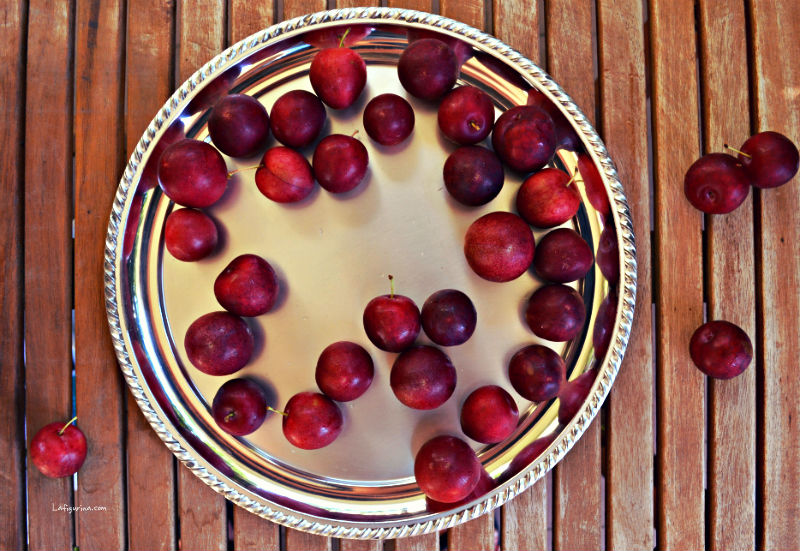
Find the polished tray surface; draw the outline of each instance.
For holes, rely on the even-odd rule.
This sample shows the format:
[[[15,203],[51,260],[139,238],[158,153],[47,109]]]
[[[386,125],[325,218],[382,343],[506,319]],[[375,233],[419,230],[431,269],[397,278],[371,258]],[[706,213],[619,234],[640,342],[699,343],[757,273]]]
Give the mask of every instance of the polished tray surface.
[[[122,178],[112,212],[106,251],[106,299],[112,336],[122,370],[141,409],[167,446],[209,485],[239,505],[282,524],[322,534],[362,538],[399,537],[441,529],[468,520],[499,506],[541,477],[568,451],[600,408],[620,365],[632,319],[636,272],[633,235],[624,192],[601,140],[568,96],[542,70],[496,39],[455,21],[415,11],[365,7],[314,14],[271,27],[226,50],[191,77],[162,108],[144,134]],[[595,209],[578,180],[584,202],[571,224],[597,252],[602,230],[613,231],[620,253],[620,282],[610,284],[597,267],[573,286],[583,295],[588,315],[583,333],[569,343],[548,343],[566,359],[569,380],[598,367],[595,384],[581,411],[565,426],[557,422],[558,400],[534,405],[524,400],[511,388],[506,371],[509,358],[522,346],[541,341],[525,327],[524,302],[541,283],[531,271],[505,285],[482,280],[470,270],[463,256],[463,236],[472,221],[489,212],[513,210],[515,193],[525,176],[508,170],[501,195],[484,207],[466,208],[451,200],[442,182],[442,164],[455,146],[442,137],[436,126],[436,106],[409,98],[417,116],[414,133],[404,144],[389,148],[376,145],[365,134],[360,116],[368,99],[387,91],[407,96],[397,79],[396,64],[411,35],[434,32],[452,42],[465,57],[459,82],[478,86],[493,97],[498,115],[511,106],[525,103],[530,89],[538,89],[560,107],[583,141],[583,151],[600,172],[610,208],[607,215]],[[211,106],[225,92],[245,93],[258,98],[269,109],[276,98],[290,89],[311,89],[307,69],[317,49],[348,28],[352,45],[368,63],[368,85],[355,105],[343,111],[329,110],[324,133],[355,134],[369,150],[370,168],[366,180],[350,193],[334,196],[318,188],[302,203],[286,206],[269,201],[255,188],[253,167],[260,159],[226,159],[230,171],[239,168],[222,200],[208,210],[222,231],[222,246],[209,258],[197,263],[180,263],[165,251],[163,237],[165,217],[176,207],[156,186],[154,163],[164,146],[183,136],[208,140],[206,123]],[[387,275],[393,274],[398,291],[420,304],[438,289],[457,288],[469,294],[478,311],[478,330],[465,345],[445,349],[459,372],[455,394],[440,408],[426,412],[408,409],[397,401],[387,383],[394,355],[377,350],[366,338],[360,317],[372,297],[388,292]],[[342,406],[346,426],[336,442],[315,452],[296,449],[283,438],[279,415],[270,416],[259,430],[244,439],[227,435],[216,426],[208,409],[216,391],[226,379],[243,375],[257,379],[269,390],[271,405],[280,409],[295,392],[315,389],[314,368],[321,349],[340,339],[365,345],[375,362],[376,376],[366,395]],[[414,452],[429,438],[443,432],[462,436],[458,421],[459,406],[473,389],[488,383],[502,385],[516,398],[520,413],[520,427],[505,442],[489,446],[470,441],[497,487],[474,501],[449,510],[431,511],[413,478]],[[182,342],[189,324],[203,314],[221,309],[212,294],[214,278],[236,255],[258,253],[273,265],[283,286],[278,306],[271,313],[248,320],[258,342],[255,357],[239,374],[222,378],[202,374],[187,360]],[[596,359],[591,337],[599,305],[609,294],[617,299],[615,328],[608,354]],[[554,441],[521,471],[513,458],[543,435]],[[560,149],[553,163],[571,173],[576,170],[576,153]],[[302,151],[310,158],[314,146]],[[423,333],[417,342],[429,344]]]

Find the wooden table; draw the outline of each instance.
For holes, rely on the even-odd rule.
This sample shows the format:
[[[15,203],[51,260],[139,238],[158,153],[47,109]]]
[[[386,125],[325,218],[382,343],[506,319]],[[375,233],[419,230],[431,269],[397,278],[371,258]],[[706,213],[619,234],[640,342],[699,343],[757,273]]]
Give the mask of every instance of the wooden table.
[[[704,216],[689,206],[682,192],[683,175],[693,159],[765,129],[780,131],[800,143],[800,3],[795,0],[555,0],[419,1],[388,4],[437,12],[491,32],[540,64],[568,91],[598,128],[620,170],[635,219],[639,272],[636,318],[622,370],[601,415],[563,462],[549,476],[499,511],[499,538],[502,549],[762,549],[796,548],[800,542],[800,180],[775,190],[755,191],[737,211],[725,216]],[[0,300],[0,433],[0,548],[5,549],[102,549],[438,549],[493,549],[494,518],[485,517],[442,534],[389,542],[334,541],[278,527],[225,502],[174,459],[143,418],[122,381],[110,342],[103,302],[103,247],[110,206],[126,160],[150,119],[173,90],[198,67],[228,45],[276,21],[327,8],[357,3],[319,0],[105,0],[7,0],[0,8],[0,183],[0,251],[4,251]],[[756,348],[755,366],[733,381],[707,381],[691,364],[686,343],[705,317],[731,320],[746,329]],[[26,442],[44,423],[69,418],[73,401],[91,446],[75,490],[70,480],[49,480],[27,466]],[[62,504],[83,507],[74,513],[55,510]]]

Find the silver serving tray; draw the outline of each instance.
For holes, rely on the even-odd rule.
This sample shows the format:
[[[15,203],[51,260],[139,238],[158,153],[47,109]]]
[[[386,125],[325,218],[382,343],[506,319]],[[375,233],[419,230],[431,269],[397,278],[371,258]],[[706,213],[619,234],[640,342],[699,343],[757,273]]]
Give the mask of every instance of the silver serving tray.
[[[614,166],[596,132],[578,108],[548,75],[501,41],[459,22],[416,11],[381,8],[356,8],[319,13],[281,23],[241,41],[206,64],[176,91],[145,131],[125,170],[112,208],[105,253],[106,303],[110,328],[121,369],[143,413],[170,450],[209,486],[240,506],[286,526],[329,536],[353,538],[394,538],[441,530],[491,511],[530,486],[561,459],[586,429],[607,395],[622,360],[632,320],[636,281],[634,240],[628,206]],[[539,341],[525,326],[522,313],[527,296],[541,284],[531,272],[505,285],[483,281],[468,268],[462,253],[463,235],[471,222],[489,211],[513,209],[514,195],[524,176],[507,171],[503,192],[485,207],[465,208],[452,201],[443,186],[440,169],[454,146],[441,137],[436,127],[436,106],[411,99],[417,117],[414,135],[405,143],[392,148],[378,147],[364,133],[360,115],[368,99],[386,91],[405,95],[396,77],[396,63],[413,28],[460,40],[459,51],[468,55],[460,80],[480,87],[492,96],[499,112],[515,104],[524,104],[530,87],[544,92],[570,120],[602,176],[612,211],[604,217],[585,199],[572,224],[596,250],[604,223],[615,226],[620,254],[620,282],[614,291],[597,268],[575,286],[583,295],[590,318],[583,334],[569,344],[548,343],[566,358],[570,380],[594,366],[600,371],[581,411],[566,425],[557,424],[558,401],[531,405],[512,391],[506,371],[509,358],[520,346]],[[206,120],[213,101],[229,91],[254,95],[270,108],[275,98],[291,88],[311,89],[306,71],[320,41],[341,27],[350,27],[355,46],[368,63],[368,86],[355,106],[340,112],[329,111],[327,132],[358,133],[370,154],[370,171],[365,183],[342,197],[318,190],[300,204],[288,206],[270,202],[255,188],[253,170],[237,173],[223,199],[209,210],[221,228],[223,245],[209,260],[181,264],[164,251],[162,225],[174,206],[155,185],[153,163],[168,142],[184,135],[207,140]],[[188,363],[182,344],[187,326],[202,314],[220,309],[213,296],[213,279],[234,256],[246,252],[260,254],[274,265],[284,286],[278,309],[250,321],[259,344],[252,362],[236,376],[256,377],[270,390],[272,405],[281,408],[296,391],[315,390],[314,369],[319,352],[330,342],[346,339],[366,345],[376,364],[376,378],[366,395],[342,406],[346,428],[333,444],[316,452],[294,449],[283,437],[277,414],[246,439],[233,437],[216,428],[208,408],[217,389],[227,378],[205,376]],[[467,344],[446,349],[459,371],[456,392],[444,406],[426,413],[401,406],[389,389],[388,374],[395,355],[381,352],[369,343],[360,324],[363,308],[372,297],[388,292],[387,274],[394,274],[398,292],[421,303],[438,288],[461,288],[475,301],[479,329]],[[458,420],[459,405],[475,387],[488,383],[499,384],[514,394],[521,412],[519,428],[506,441],[492,446],[470,441],[498,487],[471,502],[447,511],[431,512],[413,477],[414,452],[430,437],[444,432],[461,435]],[[591,335],[599,303],[613,290],[619,298],[611,348],[604,358],[595,358]],[[512,459],[531,442],[549,434],[555,441],[521,472],[509,471]],[[574,172],[576,154],[561,149],[554,163]],[[260,159],[227,160],[230,169],[256,165]]]

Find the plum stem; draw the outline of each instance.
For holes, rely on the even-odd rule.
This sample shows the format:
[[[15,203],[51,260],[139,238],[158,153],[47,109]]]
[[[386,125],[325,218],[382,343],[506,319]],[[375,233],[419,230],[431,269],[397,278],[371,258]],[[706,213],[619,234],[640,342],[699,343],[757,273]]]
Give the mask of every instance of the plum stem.
[[[390,298],[394,299],[394,276],[390,274],[389,273],[388,278],[390,282]]]
[[[567,187],[571,185],[576,179],[578,177],[579,173],[577,170],[571,177],[565,185],[565,187]]]
[[[250,166],[246,167],[241,167],[229,172],[228,171],[227,177],[230,178],[236,174],[242,171],[261,168],[263,165],[259,164],[259,165]]]
[[[267,406],[267,410],[281,415],[287,417],[288,417],[288,413],[276,409],[271,407],[272,406]]]
[[[473,120],[470,120],[468,124],[473,130],[478,131],[481,129],[481,126]]]
[[[74,423],[77,419],[77,415],[74,417],[69,421],[59,430],[58,435],[60,436],[63,434],[67,427]]]
[[[722,144],[725,148],[730,150],[751,160],[752,156],[740,150],[730,146],[726,143]]]
[[[340,48],[344,46],[344,41],[349,33],[350,32],[350,28],[347,28],[345,32],[342,36],[339,41],[339,46]]]
[[[229,412],[224,418],[224,421],[228,422],[229,421],[234,418],[236,414],[232,411],[233,412]]]

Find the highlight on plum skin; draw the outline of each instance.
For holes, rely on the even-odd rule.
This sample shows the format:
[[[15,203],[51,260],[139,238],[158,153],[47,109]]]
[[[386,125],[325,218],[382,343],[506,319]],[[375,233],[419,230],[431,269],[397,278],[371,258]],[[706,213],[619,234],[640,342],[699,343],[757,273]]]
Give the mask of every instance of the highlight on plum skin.
[[[217,102],[212,110],[208,120],[208,132],[213,143],[222,152],[232,157],[247,157],[257,154],[265,147],[270,134],[270,124],[269,117],[265,108],[256,98],[243,94],[229,94]]]

